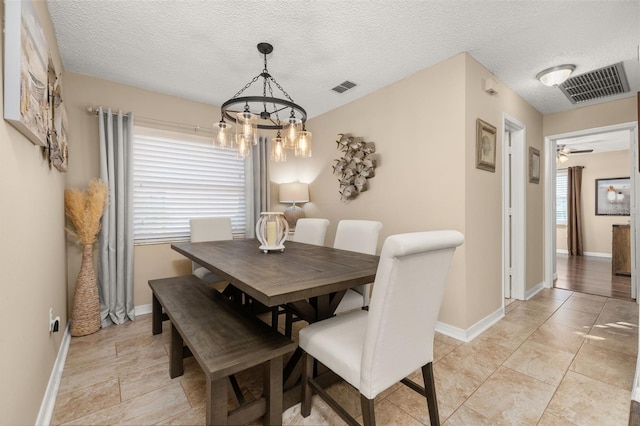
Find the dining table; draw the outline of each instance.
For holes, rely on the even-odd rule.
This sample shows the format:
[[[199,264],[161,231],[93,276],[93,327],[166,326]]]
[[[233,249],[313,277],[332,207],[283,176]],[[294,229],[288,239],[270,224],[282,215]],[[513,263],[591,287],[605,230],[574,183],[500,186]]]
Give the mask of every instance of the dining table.
[[[171,248],[217,275],[249,297],[274,310],[283,305],[302,319],[311,323],[332,317],[343,296],[349,288],[374,282],[379,260],[378,256],[291,241],[286,241],[284,250],[270,251],[266,253],[259,249],[260,243],[257,239],[236,239],[230,240],[192,243],[188,242],[171,244]],[[302,351],[298,348],[288,361],[284,369],[284,387],[283,404],[286,409],[300,401],[300,376]],[[336,379],[328,372],[318,379],[321,384],[328,385]]]

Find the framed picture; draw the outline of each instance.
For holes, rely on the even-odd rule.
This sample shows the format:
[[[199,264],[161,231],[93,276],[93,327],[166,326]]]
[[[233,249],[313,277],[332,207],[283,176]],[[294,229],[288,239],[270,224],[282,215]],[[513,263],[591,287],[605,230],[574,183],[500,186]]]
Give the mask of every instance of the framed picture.
[[[613,216],[630,216],[630,177],[624,178],[596,179],[596,215]]]
[[[533,147],[529,147],[529,182],[532,183],[539,184],[540,178],[540,151]]]
[[[49,127],[48,116],[49,93],[48,88],[48,46],[32,0],[4,1],[5,10],[4,83],[4,119],[15,127],[36,145],[46,146]]]
[[[477,119],[476,154],[476,168],[492,172],[495,172],[496,158],[496,128],[490,124],[480,119]]]

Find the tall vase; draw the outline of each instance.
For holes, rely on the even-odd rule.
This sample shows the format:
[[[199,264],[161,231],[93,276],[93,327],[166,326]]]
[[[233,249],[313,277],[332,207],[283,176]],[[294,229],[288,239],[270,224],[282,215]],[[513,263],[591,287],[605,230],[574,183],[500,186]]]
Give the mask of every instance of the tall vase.
[[[101,327],[99,296],[97,286],[95,271],[93,265],[93,244],[86,244],[83,248],[82,264],[77,278],[72,310],[70,332],[72,336],[85,336],[97,332]]]

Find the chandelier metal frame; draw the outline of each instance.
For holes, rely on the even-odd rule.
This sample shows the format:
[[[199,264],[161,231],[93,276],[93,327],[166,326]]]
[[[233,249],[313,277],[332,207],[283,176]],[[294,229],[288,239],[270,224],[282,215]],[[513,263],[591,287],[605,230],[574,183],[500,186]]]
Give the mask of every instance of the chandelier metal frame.
[[[267,62],[267,55],[273,51],[273,46],[268,43],[265,42],[257,44],[257,48],[260,53],[264,55],[264,68],[262,72],[256,76],[231,98],[222,104],[221,108],[222,120],[228,119],[230,121],[237,123],[236,113],[241,112],[249,112],[262,119],[256,123],[257,129],[277,130],[281,130],[288,124],[288,120],[298,120],[303,126],[307,118],[307,114],[304,108],[294,102],[289,95],[268,71]],[[262,77],[262,96],[241,96],[253,83],[257,82]],[[286,99],[274,97],[272,84],[276,86],[282,93]],[[286,121],[281,120],[279,116],[280,111],[289,110],[291,111]]]

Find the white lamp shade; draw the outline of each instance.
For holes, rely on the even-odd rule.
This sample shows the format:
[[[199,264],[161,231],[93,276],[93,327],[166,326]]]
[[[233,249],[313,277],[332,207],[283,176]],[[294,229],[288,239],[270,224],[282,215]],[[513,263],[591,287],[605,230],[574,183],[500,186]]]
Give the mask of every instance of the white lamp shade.
[[[279,201],[282,203],[286,203],[309,202],[309,193],[308,184],[299,182],[290,183],[280,184],[279,189]]]

